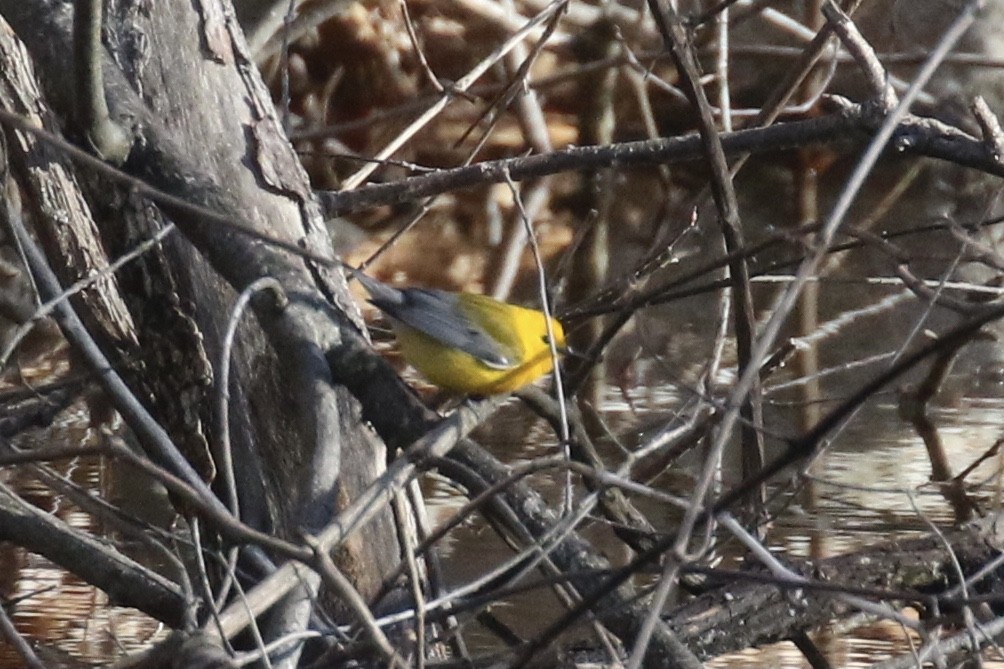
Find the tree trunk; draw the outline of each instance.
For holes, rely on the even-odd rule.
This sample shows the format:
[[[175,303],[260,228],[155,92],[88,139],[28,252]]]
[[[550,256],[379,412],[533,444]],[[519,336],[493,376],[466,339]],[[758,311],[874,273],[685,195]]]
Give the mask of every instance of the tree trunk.
[[[236,293],[264,276],[278,279],[290,303],[280,310],[269,300],[252,301],[254,316],[245,314],[233,349],[229,393],[230,436],[241,515],[246,523],[287,536],[318,529],[382,471],[386,457],[383,445],[364,427],[349,393],[332,383],[323,353],[360,322],[339,274],[213,222],[183,207],[153,206],[121,183],[86,168],[75,170],[84,195],[73,209],[89,210],[97,226],[60,203],[55,207],[24,169],[15,172],[26,199],[36,204],[34,221],[65,284],[108,264],[94,253],[70,255],[66,239],[86,240],[88,249],[104,247],[113,260],[173,220],[183,232],[168,235],[158,249],[123,271],[118,280],[128,312],[120,308],[115,281],[105,281],[91,296],[104,296],[106,303],[85,305],[110,357],[127,366],[129,382],[204,476],[220,461],[220,427],[212,414],[220,391],[219,366]],[[103,32],[110,51],[103,60],[108,103],[113,120],[132,130],[136,140],[123,170],[166,192],[229,217],[244,226],[330,259],[333,253],[305,175],[283,131],[228,6],[212,1],[163,0],[149,6],[128,2],[108,2]],[[71,49],[71,11],[65,3],[48,0],[1,0],[0,12],[27,47],[58,126],[73,128],[74,111],[72,70],[66,66]],[[401,555],[392,514],[387,510],[340,548],[336,562],[365,599],[373,595]],[[275,635],[304,624],[303,610],[297,623],[279,625]],[[47,149],[35,155],[58,161],[58,152]]]

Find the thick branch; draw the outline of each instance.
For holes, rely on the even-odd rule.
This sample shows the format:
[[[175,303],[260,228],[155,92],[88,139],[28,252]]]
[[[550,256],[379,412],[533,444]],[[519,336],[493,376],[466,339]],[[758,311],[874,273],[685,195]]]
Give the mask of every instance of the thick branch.
[[[492,183],[504,183],[507,177],[518,181],[570,171],[591,170],[608,167],[639,167],[700,161],[706,157],[701,137],[694,133],[678,137],[623,143],[604,146],[574,147],[547,154],[485,162],[466,167],[445,170],[382,184],[372,184],[352,191],[320,193],[320,198],[326,215],[330,217],[378,206],[400,203],[465,188]],[[776,153],[803,147],[848,142],[863,145],[880,125],[883,118],[868,106],[841,101],[841,112],[822,117],[721,134],[722,147],[727,155]],[[1004,162],[997,157],[992,147],[953,127],[931,119],[908,115],[898,126],[896,147],[912,153],[941,159],[999,176],[1004,176]]]
[[[0,486],[0,540],[9,540],[45,557],[76,574],[89,583],[99,583],[114,604],[137,608],[171,626],[179,627],[183,622],[185,601],[183,594],[177,585],[136,563],[107,545],[68,526],[62,521],[25,502],[5,486]]]

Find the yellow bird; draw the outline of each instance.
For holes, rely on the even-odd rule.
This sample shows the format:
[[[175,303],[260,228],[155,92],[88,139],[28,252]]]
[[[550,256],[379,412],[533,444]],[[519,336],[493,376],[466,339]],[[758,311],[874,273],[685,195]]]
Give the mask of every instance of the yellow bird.
[[[536,380],[553,369],[546,315],[540,311],[512,305],[483,295],[416,288],[396,289],[354,270],[353,273],[370,295],[370,302],[389,317],[404,358],[434,385],[449,391],[477,395],[488,395],[512,392]],[[550,322],[556,348],[561,349],[566,345],[562,324],[552,317]]]

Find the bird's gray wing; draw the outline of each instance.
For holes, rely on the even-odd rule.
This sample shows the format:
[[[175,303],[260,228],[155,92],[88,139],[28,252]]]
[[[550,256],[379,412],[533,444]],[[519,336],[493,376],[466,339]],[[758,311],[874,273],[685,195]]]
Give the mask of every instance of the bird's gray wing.
[[[490,335],[464,314],[459,307],[457,294],[445,291],[413,288],[402,290],[388,286],[357,271],[356,276],[371,295],[370,302],[390,317],[446,345],[463,351],[492,367],[501,368],[511,368],[515,363]]]

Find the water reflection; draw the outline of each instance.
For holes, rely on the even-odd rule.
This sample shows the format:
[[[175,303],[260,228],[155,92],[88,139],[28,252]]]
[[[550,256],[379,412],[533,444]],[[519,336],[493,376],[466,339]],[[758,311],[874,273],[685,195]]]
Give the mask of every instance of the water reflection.
[[[9,603],[8,612],[20,633],[37,642],[36,651],[43,660],[55,663],[105,662],[144,648],[162,632],[159,623],[133,610],[110,605],[107,595],[42,557],[6,543],[0,543],[0,594]],[[113,541],[119,538],[92,515],[83,511],[67,496],[33,475],[31,466],[0,467],[4,481],[28,502],[85,533]],[[96,494],[114,504],[120,504],[133,511],[151,497],[149,482],[143,482],[146,492],[142,495],[122,495],[119,481],[133,479],[127,488],[136,484],[135,478],[109,467],[103,458],[87,455],[48,463],[50,473],[76,485],[83,494]],[[43,430],[29,430],[15,441],[22,448],[55,444],[88,444],[94,437],[87,405],[81,403],[62,412],[53,425]],[[7,644],[0,642],[0,667],[21,667],[24,661]],[[127,552],[149,563],[150,556],[125,546]]]
[[[955,522],[952,507],[932,482],[927,449],[911,425],[900,416],[896,387],[883,392],[856,414],[809,470],[816,487],[816,501],[809,506],[801,495],[787,499],[770,526],[768,542],[777,552],[793,557],[822,557],[844,554],[881,541],[930,532],[930,523],[945,526]],[[966,477],[967,490],[984,510],[996,506],[1001,477],[1000,456],[984,457],[1000,437],[1004,394],[993,373],[999,352],[995,346],[980,344],[965,351],[929,412],[947,452],[953,476],[983,459]],[[612,436],[601,450],[611,468],[623,460],[625,453],[679,422],[681,409],[696,396],[677,375],[654,382],[658,370],[671,368],[663,360],[640,367],[647,384],[622,390],[611,384],[605,390],[601,415]],[[841,344],[825,352],[834,372],[822,376],[823,412],[852,394],[863,381],[887,366],[896,352],[880,351],[884,341],[857,341],[846,347]],[[555,453],[556,441],[540,421],[530,421],[516,404],[507,407],[480,440],[500,458],[515,464]],[[445,555],[452,585],[462,585],[513,554],[474,518],[452,535]],[[909,650],[909,641],[901,627],[877,624],[820,643],[835,666],[863,666]],[[802,653],[787,643],[717,658],[708,666],[806,667]],[[777,437],[796,434],[797,395],[781,376],[768,393],[772,400],[767,412],[767,424]],[[537,622],[558,614],[559,608],[534,600],[513,600],[498,609],[499,616],[514,629],[529,636],[540,627]],[[685,496],[690,490],[703,454],[697,450],[674,464],[657,482],[659,487]],[[450,488],[433,486],[429,501],[438,523],[461,503]],[[606,532],[602,520],[585,528],[595,542],[615,558],[624,546]],[[561,477],[536,474],[532,484],[552,501],[560,500]],[[674,510],[636,499],[649,518],[674,518]],[[498,641],[482,630],[472,629],[474,648],[498,648]],[[841,367],[838,360],[870,355],[875,360],[865,367]],[[722,474],[726,484],[738,479],[737,464],[730,460]],[[524,445],[515,448],[513,434],[520,434]],[[728,561],[740,557],[735,552],[722,556]]]

